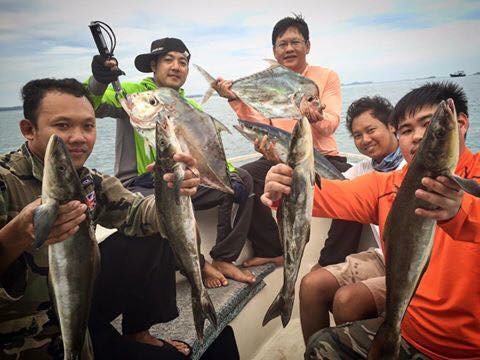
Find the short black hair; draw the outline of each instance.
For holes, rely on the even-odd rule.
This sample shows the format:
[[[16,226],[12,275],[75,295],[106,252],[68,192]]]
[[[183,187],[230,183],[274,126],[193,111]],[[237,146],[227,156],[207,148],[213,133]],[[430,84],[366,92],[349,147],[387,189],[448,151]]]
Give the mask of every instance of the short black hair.
[[[365,112],[371,112],[372,116],[379,120],[386,126],[389,124],[389,118],[393,110],[392,104],[385,98],[377,95],[372,97],[365,96],[353,102],[349,107],[347,111],[346,120],[346,127],[352,135],[352,124],[354,119],[359,116]]]
[[[93,103],[85,86],[75,79],[71,78],[60,79],[48,78],[30,80],[28,83],[24,85],[21,91],[21,95],[23,102],[23,106],[24,118],[30,120],[36,127],[38,115],[38,111],[42,100],[48,92],[56,92],[68,94],[78,97],[86,97],[93,106]]]
[[[272,36],[272,45],[275,45],[276,39],[280,36],[284,34],[289,27],[295,27],[302,35],[305,41],[309,41],[309,29],[307,24],[301,14],[293,14],[293,17],[286,17],[278,21],[275,25],[273,29]]]
[[[468,104],[467,97],[463,89],[458,85],[452,82],[446,81],[444,82],[436,82],[428,83],[418,88],[413,89],[399,100],[395,107],[391,117],[391,124],[397,129],[401,119],[404,119],[407,115],[414,116],[419,110],[425,106],[431,106],[438,105],[442,100],[453,99],[456,109],[457,114],[462,113],[468,116]]]

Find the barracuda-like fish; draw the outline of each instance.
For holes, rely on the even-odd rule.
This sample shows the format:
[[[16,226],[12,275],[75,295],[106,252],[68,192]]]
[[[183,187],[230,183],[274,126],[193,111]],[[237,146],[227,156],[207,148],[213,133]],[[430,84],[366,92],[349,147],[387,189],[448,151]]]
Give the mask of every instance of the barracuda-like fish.
[[[295,285],[305,246],[309,239],[310,233],[310,224],[313,204],[314,172],[313,143],[310,125],[307,119],[303,116],[294,129],[288,155],[287,163],[293,170],[291,189],[290,194],[283,197],[282,202],[278,210],[278,223],[281,241],[284,252],[284,283],[279,293],[269,308],[263,320],[263,327],[274,317],[280,316],[284,327],[289,323],[295,296]]]
[[[304,94],[309,99],[314,99],[320,108],[319,91],[317,85],[311,80],[281,65],[273,60],[266,60],[272,65],[267,69],[256,73],[233,81],[231,89],[243,102],[256,110],[261,114],[267,118],[288,118],[301,119],[302,115],[299,110],[298,106]],[[205,70],[198,65],[194,65],[211,85],[215,83],[215,79]],[[202,103],[208,100],[214,90],[210,88],[205,95]]]
[[[190,155],[196,159],[202,185],[207,186],[228,193],[233,193],[229,176],[227,170],[226,157],[219,133],[220,130],[229,131],[226,127],[208,114],[193,107],[181,97],[176,90],[167,87],[163,87],[156,90],[127,95],[127,98],[122,101],[122,105],[130,117],[131,124],[147,141],[151,146],[155,148],[155,131],[157,114],[162,111],[168,114],[176,135],[182,146]]]
[[[387,218],[385,226],[384,237],[386,249],[386,284],[387,288],[386,299],[386,316],[384,322],[377,332],[368,354],[368,359],[397,359],[399,354],[401,339],[401,323],[408,306],[428,265],[433,243],[436,221],[415,214],[415,208],[433,209],[433,205],[415,197],[415,191],[420,188],[424,188],[421,183],[422,177],[430,177],[434,178],[441,175],[446,176],[457,182],[464,190],[478,196],[480,187],[477,183],[453,176],[459,157],[459,141],[458,126],[454,102],[450,99],[441,102],[432,118],[428,128],[403,181]]]
[[[185,168],[183,164],[174,162],[172,158],[174,154],[183,150],[176,136],[173,122],[168,113],[162,113],[157,115],[156,132],[157,140],[155,170],[155,191],[156,207],[160,217],[159,221],[163,223],[167,238],[181,268],[184,272],[191,286],[192,307],[196,332],[199,340],[203,341],[204,320],[208,318],[213,326],[217,327],[217,316],[213,305],[206,289],[203,284],[200,265],[199,236],[196,226],[191,198],[187,196],[178,196],[174,190],[169,188],[163,178],[164,173],[173,172],[175,175],[175,183],[181,182],[184,176]]]
[[[83,349],[90,345],[90,341],[87,328],[94,281],[99,267],[99,251],[89,213],[86,218],[79,226],[79,230],[72,236],[64,241],[48,245],[49,271],[49,276],[52,287],[54,304],[58,315],[64,347],[64,358],[70,360],[81,359],[81,354],[91,353],[91,349]],[[35,234],[35,246],[40,247],[47,239],[51,228],[57,218],[59,205],[75,200],[85,203],[85,197],[82,191],[82,186],[67,149],[61,139],[57,135],[52,135],[47,146],[44,163],[44,168],[42,184],[42,205],[37,208],[34,214]]]
[[[288,149],[292,136],[290,133],[284,130],[261,123],[256,123],[238,119],[239,125],[233,125],[236,130],[253,143],[256,139],[260,142],[265,135],[267,136],[267,140],[274,143],[275,145],[274,149],[279,158],[283,163],[287,162]],[[335,180],[336,179],[345,179],[342,173],[331,164],[319,151],[314,148],[314,165],[316,174],[324,178]]]

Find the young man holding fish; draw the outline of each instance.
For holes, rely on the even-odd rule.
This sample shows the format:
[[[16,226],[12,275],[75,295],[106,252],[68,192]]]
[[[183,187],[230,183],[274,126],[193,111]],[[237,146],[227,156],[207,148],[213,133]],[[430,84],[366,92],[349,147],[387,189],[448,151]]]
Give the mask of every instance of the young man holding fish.
[[[85,201],[73,201],[60,205],[58,217],[48,236],[47,244],[62,242],[74,235],[88,214],[94,224],[117,229],[130,236],[149,236],[163,231],[157,220],[154,196],[145,197],[132,193],[123,187],[119,180],[88,169],[84,165],[92,150],[96,139],[96,121],[93,106],[83,85],[73,79],[43,79],[30,81],[22,90],[25,118],[20,123],[21,132],[27,141],[19,150],[2,156],[0,165],[0,359],[28,358],[57,359],[63,356],[62,343],[58,322],[49,292],[48,279],[49,265],[46,245],[37,250],[32,245],[35,235],[34,212],[41,203],[40,195],[44,186],[61,186],[61,184],[41,183],[47,144],[52,134],[59,136],[66,145],[79,176]],[[94,350],[96,358],[135,359],[152,359],[164,356],[174,359],[183,359],[189,350],[177,343],[178,350],[170,344],[158,347],[142,344],[120,335],[109,323],[127,307],[132,299],[131,293],[144,293],[149,286],[144,280],[144,274],[140,269],[145,265],[130,261],[128,268],[139,268],[136,272],[126,275],[125,266],[119,265],[114,269],[109,269],[111,257],[116,256],[103,248],[106,262],[102,263],[101,272],[116,271],[117,281],[97,284],[92,298],[116,295],[106,309],[98,308],[93,301],[91,312],[91,330]],[[193,196],[200,181],[188,169],[181,191],[182,195]],[[196,161],[188,155],[177,154],[174,160],[183,162],[192,169]],[[93,355],[89,346],[85,346],[82,359],[90,359]],[[164,177],[173,186],[171,173]],[[125,244],[120,240],[115,245],[121,248]]]
[[[248,196],[252,190],[252,179],[248,172],[242,169],[236,169],[229,163],[229,173],[235,192],[234,196],[201,185],[196,195],[192,197],[194,209],[200,210],[218,206],[217,242],[210,252],[214,266],[204,260],[203,274],[206,287],[219,287],[228,285],[226,277],[246,283],[255,283],[255,278],[250,271],[241,270],[232,263],[238,256],[246,240],[246,233],[250,222],[253,200]],[[97,54],[92,61],[92,76],[88,82],[89,89],[94,95],[94,100],[97,117],[112,117],[117,118],[116,153],[115,173],[127,188],[149,194],[153,193],[153,179],[149,166],[155,159],[154,151],[131,125],[127,115],[116,98],[113,89],[106,87],[110,82],[115,81],[122,72],[118,70],[116,61],[112,59],[106,61]],[[122,89],[128,93],[135,93],[158,89],[160,87],[168,87],[179,91],[180,95],[194,108],[200,109],[199,105],[194,101],[185,97],[182,87],[186,80],[189,70],[190,52],[181,40],[174,38],[162,38],[151,43],[151,52],[137,56],[134,63],[138,70],[145,73],[153,73],[153,77],[147,77],[139,83],[130,83],[122,82]],[[234,202],[240,203],[232,229],[231,222],[232,207]],[[165,293],[159,294],[164,297]]]
[[[413,286],[414,294],[404,316],[399,314],[402,320],[400,358],[465,359],[480,358],[480,309],[477,296],[480,292],[480,284],[478,280],[480,256],[478,249],[480,238],[479,198],[463,192],[462,188],[478,194],[478,180],[480,176],[480,154],[474,154],[466,147],[465,140],[469,125],[466,95],[459,86],[452,83],[432,83],[413,90],[402,98],[396,105],[392,122],[398,133],[399,145],[408,165],[404,169],[384,174],[372,173],[344,182],[322,180],[322,189],[315,188],[314,213],[320,216],[349,219],[367,223],[379,223],[382,242],[385,234],[402,238],[405,243],[395,241],[383,244],[389,248],[396,245],[397,252],[404,248],[414,248],[415,244],[408,234],[422,233],[422,229],[412,232],[412,228],[421,218],[436,222],[433,246],[428,266],[415,291],[415,276],[423,270],[420,266],[407,267],[411,259],[418,256],[416,252],[395,262],[395,266],[390,269],[389,259],[395,259],[395,254],[386,253],[387,281],[387,320],[391,311],[405,304],[401,293],[398,304],[392,300],[389,307],[389,292],[394,292],[398,286]],[[371,335],[377,331],[383,319],[361,321],[323,330],[313,335],[308,344],[305,357],[309,359],[326,358],[365,358],[372,343]],[[430,161],[423,161],[421,165],[429,167],[456,157],[456,153],[459,157],[454,174],[470,180],[469,186],[464,186],[467,181],[459,179],[451,180],[452,175],[433,178],[421,175],[421,188],[406,189],[413,195],[405,205],[418,202],[424,205],[414,208],[414,215],[408,215],[412,223],[403,227],[399,234],[392,234],[389,229],[397,221],[401,223],[407,214],[400,211],[392,215],[394,220],[386,227],[387,216],[401,190],[402,183],[410,179],[409,168],[419,169],[416,158],[422,159],[426,155],[432,155]],[[281,164],[272,168],[267,176],[265,190],[262,200],[268,206],[290,192],[291,169]],[[445,136],[450,136],[446,148],[438,153],[434,152],[425,154],[420,151],[441,142]],[[414,280],[410,283],[399,282],[389,286],[388,279],[400,278],[411,273]],[[434,130],[436,135],[429,143],[421,142],[423,138],[431,135]],[[380,347],[374,347],[372,351],[381,348],[383,340],[393,340],[386,338],[376,338]],[[406,293],[406,305],[409,299]]]
[[[308,274],[303,277],[300,287],[300,313],[303,336],[306,344],[312,334],[330,325],[329,311],[331,311],[337,325],[352,321],[380,316],[383,312],[385,307],[385,266],[382,250],[372,248],[365,251],[349,255],[345,262],[322,267],[318,263]],[[389,122],[389,116],[394,108],[387,99],[375,95],[375,97],[363,97],[353,102],[347,110],[346,121],[346,126],[353,138],[355,144],[360,153],[370,158],[357,163],[345,172],[344,176],[349,179],[374,171],[386,172],[395,170],[405,163],[399,147],[394,128]],[[372,231],[380,247],[378,227],[373,225]],[[342,239],[338,239],[337,248],[342,249]]]
[[[319,97],[317,101],[305,102],[310,106],[304,106],[300,110],[308,119],[311,125],[314,145],[341,173],[350,167],[345,157],[340,156],[334,134],[340,122],[341,102],[340,80],[335,71],[322,67],[309,65],[306,58],[310,51],[309,27],[301,16],[282,18],[274,27],[272,35],[273,54],[278,63],[299,74],[314,81],[318,88]],[[256,257],[244,263],[248,266],[272,261],[277,264],[282,264],[282,252],[276,223],[272,216],[271,211],[263,205],[259,199],[263,191],[265,176],[270,167],[278,162],[272,154],[271,147],[272,143],[268,144],[265,138],[261,143],[256,143],[256,149],[264,156],[258,160],[243,166],[252,176],[254,180],[254,191],[257,196],[255,201],[251,227],[249,233],[249,238],[252,242]],[[216,83],[212,85],[219,95],[228,99],[230,105],[240,119],[268,124],[290,132],[296,123],[295,119],[279,118],[268,119],[240,100],[236,94],[231,90],[232,81],[218,78]],[[356,235],[361,229],[361,225],[345,222],[332,227],[329,235],[333,239],[342,239],[346,242],[351,233]],[[325,260],[323,265],[336,262],[329,258],[336,257],[333,251],[325,251],[322,256]],[[317,106],[319,99],[321,106]]]

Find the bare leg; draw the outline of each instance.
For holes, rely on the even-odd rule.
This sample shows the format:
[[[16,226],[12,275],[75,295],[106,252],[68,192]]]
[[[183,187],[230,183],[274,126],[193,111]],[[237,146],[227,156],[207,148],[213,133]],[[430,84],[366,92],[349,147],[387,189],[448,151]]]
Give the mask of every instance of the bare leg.
[[[372,294],[366,285],[361,282],[351,284],[340,288],[335,294],[333,302],[332,310],[336,325],[339,325],[348,322],[366,319],[376,317],[378,316],[376,304]]]
[[[204,284],[207,288],[217,288],[223,286],[227,286],[228,282],[224,275],[207,261],[205,261],[205,265],[202,269],[202,273]]]
[[[142,343],[161,347],[165,344],[160,340],[150,334],[148,330],[135,333],[126,335],[124,336],[130,339]],[[173,340],[167,342],[174,346],[177,350],[185,355],[189,355],[189,349],[184,343]]]
[[[276,266],[283,266],[284,262],[284,260],[283,256],[284,255],[276,257],[270,258],[254,257],[250,259],[245,261],[243,264],[244,267],[248,267],[255,266],[263,265],[268,263],[272,263]]]
[[[320,268],[305,275],[302,279],[300,287],[300,316],[303,336],[306,345],[311,335],[320,330],[330,325],[329,312],[335,293],[340,287],[337,280],[331,273],[324,269]]]
[[[256,280],[255,276],[251,272],[247,270],[243,270],[243,271],[236,266],[232,263],[224,261],[213,260],[212,265],[214,267],[222,273],[225,277],[241,282],[251,284],[255,282]]]

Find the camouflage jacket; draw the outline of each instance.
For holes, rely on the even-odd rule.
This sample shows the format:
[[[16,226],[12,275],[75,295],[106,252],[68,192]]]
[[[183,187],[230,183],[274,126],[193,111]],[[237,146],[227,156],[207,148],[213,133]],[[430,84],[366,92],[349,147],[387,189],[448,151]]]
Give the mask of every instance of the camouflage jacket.
[[[47,246],[38,250],[28,249],[18,258],[0,278],[0,359],[16,359],[21,354],[27,358],[42,359],[55,359],[63,353],[58,322],[53,310],[48,285],[48,261]],[[99,224],[108,228],[116,228],[130,236],[150,235],[158,232],[164,233],[157,220],[154,200],[154,196],[144,197],[126,190],[116,178],[103,175],[94,170],[90,170],[85,167],[78,171],[86,196],[86,200],[94,225]],[[15,217],[23,208],[41,195],[43,163],[30,152],[25,143],[20,149],[0,157],[0,229]]]

